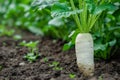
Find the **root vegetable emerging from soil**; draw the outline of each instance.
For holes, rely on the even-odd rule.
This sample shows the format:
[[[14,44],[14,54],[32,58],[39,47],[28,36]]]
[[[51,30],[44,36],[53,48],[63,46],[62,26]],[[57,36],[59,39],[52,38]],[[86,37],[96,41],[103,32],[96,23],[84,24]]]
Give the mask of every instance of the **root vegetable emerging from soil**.
[[[77,64],[81,72],[84,72],[82,73],[86,76],[92,76],[94,73],[94,53],[93,44],[93,40],[91,34],[87,33],[79,33],[76,38],[75,48],[76,50]]]
[[[103,0],[99,1],[99,0],[96,1],[92,0],[94,1],[88,0],[76,0],[78,1],[72,0],[71,0],[64,2],[65,1],[61,2],[57,1],[57,4],[56,5],[56,1],[52,3],[53,5],[51,7],[51,16],[55,18],[53,19],[61,18],[62,20],[63,16],[65,18],[72,16],[75,21],[78,28],[76,31],[79,30],[79,33],[82,33],[78,35],[76,39],[76,49],[77,63],[79,68],[84,75],[87,76],[93,75],[94,69],[94,59],[93,55],[94,57],[93,44],[93,40],[91,34],[88,33],[92,30],[92,29],[96,23],[96,21],[98,26],[98,23],[101,23],[101,21],[99,22],[98,20],[102,14],[103,11],[108,10],[112,10],[111,7],[113,8],[114,5],[111,4],[111,0],[105,1],[107,0]],[[39,0],[37,0],[44,5],[44,1],[42,2]],[[71,4],[71,8],[70,10],[70,6],[67,4],[69,3]],[[77,2],[79,4],[73,4]],[[103,20],[102,18],[104,17],[100,18]],[[36,5],[38,6],[37,3]],[[98,29],[100,29],[99,27]]]

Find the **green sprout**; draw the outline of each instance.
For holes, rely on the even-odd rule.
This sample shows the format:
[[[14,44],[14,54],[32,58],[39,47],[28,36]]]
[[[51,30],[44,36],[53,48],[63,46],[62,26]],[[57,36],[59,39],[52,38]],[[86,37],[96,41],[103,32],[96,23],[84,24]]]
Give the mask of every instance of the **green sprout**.
[[[76,77],[76,75],[71,73],[70,75],[69,73],[69,77],[72,79]]]
[[[23,42],[19,43],[20,46],[24,46],[28,48],[29,48],[30,52],[34,53],[35,50],[37,50],[37,43],[38,45],[39,41],[34,41],[36,42],[31,41],[27,43],[26,41],[21,41]]]
[[[4,42],[1,44],[4,46],[8,45]]]
[[[35,61],[36,61],[36,59],[40,56],[38,54],[32,53],[28,53],[23,57],[26,59],[31,63]]]
[[[0,71],[4,68],[2,67],[4,66],[0,65]]]
[[[63,68],[59,66],[59,62],[53,61],[55,62],[51,62],[53,63],[48,66],[54,67],[53,68],[53,70],[63,70]]]
[[[48,60],[46,57],[44,58],[43,59],[44,62],[48,62]]]
[[[40,41],[34,41],[36,42],[31,41],[27,43],[26,41],[21,41],[23,42],[19,43],[19,45],[27,47],[29,50],[29,52],[23,57],[26,59],[31,62],[34,62],[40,55],[36,53],[38,51],[37,46],[39,42]]]
[[[98,80],[103,80],[103,79],[102,75],[98,77]]]
[[[59,62],[55,61],[54,62],[53,61],[51,65],[50,63],[50,66],[58,66],[59,64]]]

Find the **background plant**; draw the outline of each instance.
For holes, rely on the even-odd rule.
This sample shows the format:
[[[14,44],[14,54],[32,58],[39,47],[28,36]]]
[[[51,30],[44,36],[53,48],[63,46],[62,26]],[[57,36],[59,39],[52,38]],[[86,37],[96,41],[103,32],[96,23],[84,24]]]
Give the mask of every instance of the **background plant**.
[[[1,0],[0,5],[0,10],[1,8],[0,15],[1,15],[0,24],[2,24],[6,26],[9,26],[10,28],[14,26],[15,27],[19,29],[22,29],[27,30],[38,35],[47,36],[49,36],[53,38],[57,38],[66,40],[66,38],[71,31],[74,27],[72,26],[73,27],[68,27],[65,25],[71,25],[71,23],[70,23],[66,20],[67,21],[62,21],[61,19],[61,22],[54,22],[54,24],[49,24],[48,25],[49,21],[51,22],[49,23],[52,23],[52,21],[50,21],[53,18],[50,15],[50,7],[45,7],[40,6],[39,8],[41,7],[41,10],[36,10],[36,7],[31,7],[31,5],[32,1],[30,0],[19,1],[17,0],[6,0],[8,1]],[[45,4],[45,6],[49,6],[49,4]],[[64,22],[68,22],[67,24],[64,24]],[[34,11],[35,9],[36,11]],[[38,17],[39,16],[41,17]]]

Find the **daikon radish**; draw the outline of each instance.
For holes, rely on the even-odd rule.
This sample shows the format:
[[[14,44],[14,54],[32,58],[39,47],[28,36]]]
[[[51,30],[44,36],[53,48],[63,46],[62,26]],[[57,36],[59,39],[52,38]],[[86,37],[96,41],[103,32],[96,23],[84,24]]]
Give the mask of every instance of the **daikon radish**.
[[[77,64],[81,72],[84,72],[82,73],[86,76],[92,76],[94,73],[94,53],[93,44],[93,40],[91,34],[87,33],[79,33],[76,38],[75,44],[76,54],[77,60]]]

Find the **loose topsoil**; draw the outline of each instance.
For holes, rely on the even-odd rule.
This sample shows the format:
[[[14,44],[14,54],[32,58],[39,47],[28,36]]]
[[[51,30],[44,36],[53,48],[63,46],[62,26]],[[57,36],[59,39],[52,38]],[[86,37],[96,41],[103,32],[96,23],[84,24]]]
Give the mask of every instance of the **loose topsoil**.
[[[62,47],[64,43],[63,41],[59,40],[55,40],[48,38],[41,38],[37,36],[38,37],[34,36],[28,35],[25,37],[22,38],[24,39],[17,41],[13,40],[12,38],[2,37],[0,39],[0,80],[120,80],[120,61],[119,59],[115,60],[112,60],[108,62],[104,61],[95,61],[95,75],[91,77],[88,78],[83,76],[81,72],[79,70],[76,64],[76,58],[74,48],[68,51],[62,51]],[[23,57],[28,51],[29,50],[25,47],[22,47],[17,44],[23,40],[30,41],[34,41],[38,40],[39,41],[39,45],[38,47],[40,56],[35,62],[31,63],[23,58]],[[60,70],[56,69],[54,69],[54,66],[49,66],[54,62],[59,62],[59,63],[58,67],[61,68]],[[74,74],[76,76],[72,78],[71,79],[70,74]]]

